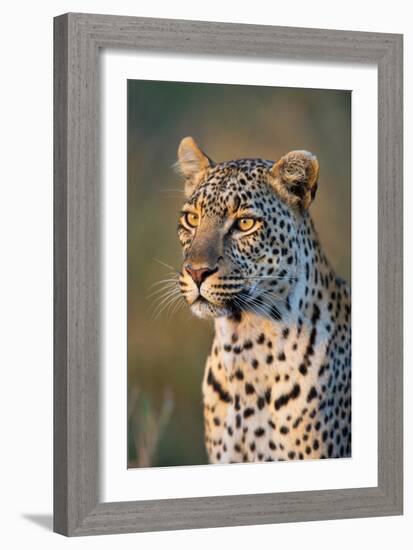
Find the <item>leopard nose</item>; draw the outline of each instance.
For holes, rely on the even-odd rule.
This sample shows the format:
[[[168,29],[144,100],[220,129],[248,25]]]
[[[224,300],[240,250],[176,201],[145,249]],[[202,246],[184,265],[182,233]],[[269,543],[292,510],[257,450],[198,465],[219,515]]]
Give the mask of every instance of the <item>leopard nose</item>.
[[[206,267],[195,268],[189,264],[185,264],[185,269],[199,288],[206,278],[207,278],[218,270],[218,266],[214,268]]]

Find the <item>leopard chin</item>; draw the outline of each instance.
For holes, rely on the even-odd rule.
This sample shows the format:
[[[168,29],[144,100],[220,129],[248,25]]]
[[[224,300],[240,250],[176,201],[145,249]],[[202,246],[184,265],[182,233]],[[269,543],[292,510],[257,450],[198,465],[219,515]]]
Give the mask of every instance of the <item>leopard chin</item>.
[[[203,319],[210,319],[229,316],[233,314],[233,308],[224,306],[220,306],[212,303],[205,299],[204,297],[200,296],[190,307],[192,313],[196,316]]]

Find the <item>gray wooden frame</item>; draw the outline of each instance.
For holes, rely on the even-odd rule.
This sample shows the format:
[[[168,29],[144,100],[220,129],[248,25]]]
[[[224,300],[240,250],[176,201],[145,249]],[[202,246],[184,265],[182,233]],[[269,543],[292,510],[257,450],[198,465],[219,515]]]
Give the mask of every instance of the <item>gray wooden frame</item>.
[[[54,157],[55,328],[54,359],[54,530],[68,536],[240,525],[402,514],[402,485],[403,463],[402,430],[402,35],[341,31],[81,14],[67,14],[55,18]],[[101,502],[99,496],[99,375],[100,323],[99,254],[100,232],[99,145],[99,50],[106,47],[234,56],[341,61],[374,64],[378,66],[378,183],[379,209],[378,270],[379,277],[378,310],[379,363],[378,368],[378,486],[367,488],[126,502]]]

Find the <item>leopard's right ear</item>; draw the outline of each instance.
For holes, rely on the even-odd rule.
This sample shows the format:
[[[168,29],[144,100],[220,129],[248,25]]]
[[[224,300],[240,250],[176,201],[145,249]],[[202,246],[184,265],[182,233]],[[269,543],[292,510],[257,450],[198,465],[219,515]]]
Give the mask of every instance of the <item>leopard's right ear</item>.
[[[187,196],[190,196],[201,181],[208,168],[214,166],[214,162],[201,150],[192,137],[184,137],[181,142],[178,149],[178,161],[176,165],[179,171],[185,178],[185,192]]]

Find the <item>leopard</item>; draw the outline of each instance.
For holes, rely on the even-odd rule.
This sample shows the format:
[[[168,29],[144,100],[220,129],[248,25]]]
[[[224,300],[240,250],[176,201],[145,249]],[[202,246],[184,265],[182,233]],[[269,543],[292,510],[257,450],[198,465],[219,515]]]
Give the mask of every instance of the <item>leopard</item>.
[[[319,180],[319,164],[316,156],[305,150],[293,150],[276,161],[252,158],[215,162],[203,151],[192,137],[185,137],[179,144],[177,166],[183,180],[185,201],[180,212],[177,231],[183,254],[182,266],[178,271],[178,285],[182,297],[196,317],[212,321],[214,328],[213,342],[206,362],[202,385],[205,444],[209,464],[341,458],[351,457],[351,294],[349,285],[334,272],[324,252],[310,213],[310,206],[315,198]]]

